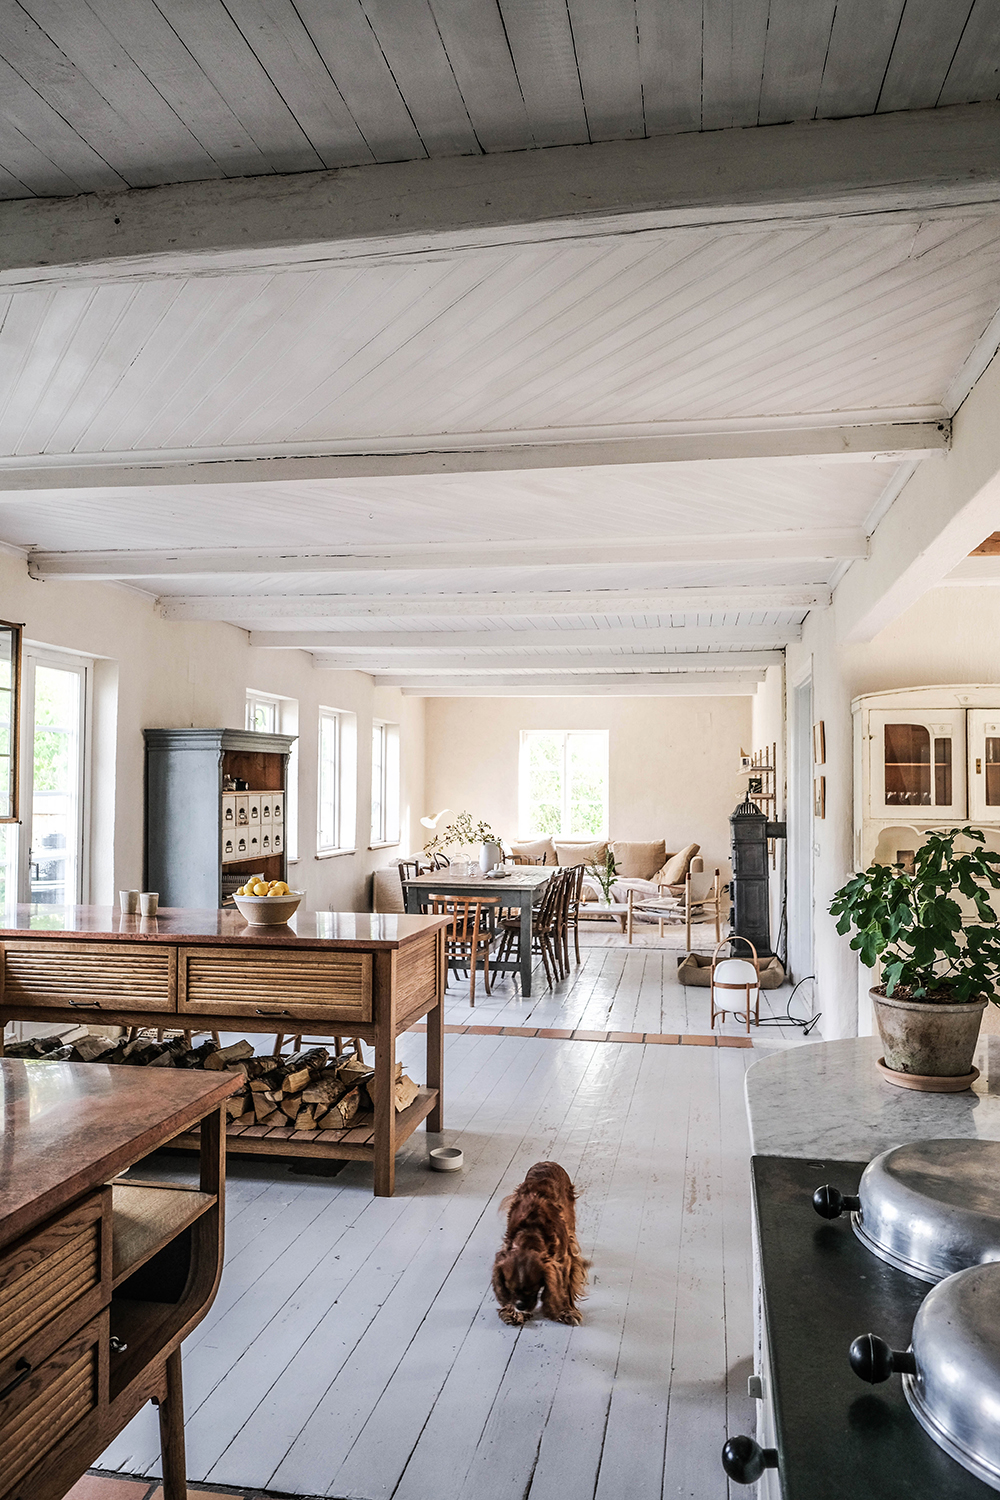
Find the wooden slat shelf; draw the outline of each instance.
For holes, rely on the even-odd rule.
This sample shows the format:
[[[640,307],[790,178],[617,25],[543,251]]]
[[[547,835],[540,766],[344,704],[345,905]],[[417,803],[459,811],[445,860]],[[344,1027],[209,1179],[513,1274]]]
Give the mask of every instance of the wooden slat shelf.
[[[339,1160],[372,1160],[375,1147],[374,1115],[370,1114],[359,1115],[346,1129],[331,1131],[298,1131],[291,1127],[270,1127],[231,1123],[226,1130],[228,1155],[282,1155]],[[424,1088],[407,1109],[397,1114],[395,1124],[395,1143],[397,1150],[430,1113],[437,1101],[438,1090]],[[194,1150],[199,1148],[198,1134],[187,1133],[171,1140],[171,1146]]]
[[[161,1249],[216,1204],[217,1195],[180,1188],[142,1186],[116,1182],[113,1186],[113,1286],[117,1286]]]

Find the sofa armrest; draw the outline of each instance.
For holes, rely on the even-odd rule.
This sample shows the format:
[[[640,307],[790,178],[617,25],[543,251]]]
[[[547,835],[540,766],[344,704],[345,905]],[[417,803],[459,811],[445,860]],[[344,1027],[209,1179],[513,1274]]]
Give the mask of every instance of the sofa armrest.
[[[704,859],[700,856],[692,856],[689,866],[690,873],[697,874],[704,873]]]

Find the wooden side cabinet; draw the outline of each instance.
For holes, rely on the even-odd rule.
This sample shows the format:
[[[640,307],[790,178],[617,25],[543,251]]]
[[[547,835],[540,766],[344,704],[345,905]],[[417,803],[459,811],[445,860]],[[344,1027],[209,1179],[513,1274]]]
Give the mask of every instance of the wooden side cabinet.
[[[287,762],[295,736],[229,729],[149,729],[144,730],[146,746],[145,825],[146,829],[145,888],[159,892],[160,906],[215,909],[253,873],[263,873],[270,881],[287,878],[286,831]],[[224,792],[226,777],[249,784],[247,791]]]
[[[229,1075],[163,1074],[85,1064],[4,1061],[0,1065],[5,1172],[0,1189],[0,1500],[60,1500],[148,1399],[159,1404],[165,1500],[186,1500],[180,1343],[211,1306],[221,1274],[223,1242],[224,1142],[220,1113],[237,1080]],[[200,1175],[197,1186],[166,1185],[120,1175],[160,1144],[201,1121]]]

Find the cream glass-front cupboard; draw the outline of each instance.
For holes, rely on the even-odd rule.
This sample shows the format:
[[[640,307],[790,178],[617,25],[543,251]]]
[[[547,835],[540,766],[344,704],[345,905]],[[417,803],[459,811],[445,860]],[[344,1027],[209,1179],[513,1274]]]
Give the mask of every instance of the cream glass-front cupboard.
[[[909,864],[926,831],[968,823],[985,831],[1000,849],[1000,685],[971,684],[901,689],[860,696],[853,701],[855,756],[855,864],[860,870],[873,862]]]

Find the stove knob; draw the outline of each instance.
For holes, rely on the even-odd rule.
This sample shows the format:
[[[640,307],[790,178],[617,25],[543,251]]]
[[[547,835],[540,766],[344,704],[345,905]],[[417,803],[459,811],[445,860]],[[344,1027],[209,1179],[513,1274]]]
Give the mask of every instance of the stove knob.
[[[741,1484],[753,1484],[760,1478],[766,1468],[778,1468],[778,1454],[776,1449],[764,1449],[753,1439],[745,1434],[727,1440],[722,1449],[722,1462],[726,1475],[735,1482]]]
[[[812,1200],[815,1211],[822,1217],[829,1220],[839,1217],[846,1211],[858,1211],[862,1207],[859,1196],[842,1194],[838,1189],[826,1183],[815,1190]]]
[[[916,1374],[915,1357],[911,1351],[895,1351],[880,1337],[870,1333],[856,1338],[850,1346],[849,1358],[852,1369],[859,1378],[871,1384],[881,1383],[889,1379],[893,1373]]]

